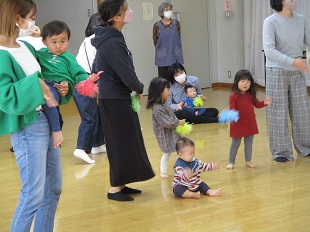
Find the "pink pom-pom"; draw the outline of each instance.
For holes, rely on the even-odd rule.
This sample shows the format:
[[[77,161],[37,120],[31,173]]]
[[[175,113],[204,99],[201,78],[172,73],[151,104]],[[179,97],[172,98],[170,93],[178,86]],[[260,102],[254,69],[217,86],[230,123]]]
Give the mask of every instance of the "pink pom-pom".
[[[75,87],[79,93],[80,94],[84,96],[88,96],[94,98],[95,98],[97,93],[99,92],[99,89],[96,83],[95,83],[99,78],[100,74],[104,71],[100,71],[96,74],[93,74],[84,81],[81,82],[76,85]]]
[[[84,96],[88,96],[94,98],[98,92],[99,88],[98,88],[97,84],[89,80],[85,80],[77,84],[75,87],[79,93],[80,94]]]

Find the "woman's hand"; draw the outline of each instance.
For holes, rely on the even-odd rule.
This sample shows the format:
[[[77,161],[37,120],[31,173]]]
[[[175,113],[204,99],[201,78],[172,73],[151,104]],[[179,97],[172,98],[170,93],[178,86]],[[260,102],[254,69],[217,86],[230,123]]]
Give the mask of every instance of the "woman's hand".
[[[310,67],[307,63],[307,60],[305,59],[300,58],[296,58],[296,60],[295,58],[292,66],[298,69],[299,71],[304,72],[308,72],[310,71]]]
[[[54,107],[58,106],[58,103],[55,98],[52,92],[51,91],[49,86],[41,79],[39,79],[40,84],[43,94],[44,100],[45,98],[46,104],[50,107]]]
[[[54,86],[57,90],[60,95],[60,96],[64,96],[68,93],[69,87],[68,82],[66,81],[62,81],[60,84],[56,83],[55,82]]]
[[[140,103],[141,104],[143,96],[143,94],[140,94],[136,93],[136,97],[137,96]]]
[[[176,104],[176,108],[177,106],[176,110],[182,110],[182,107],[184,104],[182,100],[179,104]]]
[[[204,95],[200,95],[200,98],[204,101],[206,101],[206,97]]]

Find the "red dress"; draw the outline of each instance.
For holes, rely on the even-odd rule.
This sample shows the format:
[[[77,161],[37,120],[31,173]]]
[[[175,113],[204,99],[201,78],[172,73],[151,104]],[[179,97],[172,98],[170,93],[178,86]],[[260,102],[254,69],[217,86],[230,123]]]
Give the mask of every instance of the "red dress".
[[[242,94],[239,94],[235,92],[234,92],[230,94],[229,101],[229,105],[230,109],[238,110],[239,114],[239,121],[230,123],[230,137],[239,138],[248,136],[256,134],[258,134],[258,129],[254,111],[254,106],[257,108],[261,108],[265,106],[264,101],[257,101],[259,100],[255,99],[254,103],[252,97],[249,93]]]

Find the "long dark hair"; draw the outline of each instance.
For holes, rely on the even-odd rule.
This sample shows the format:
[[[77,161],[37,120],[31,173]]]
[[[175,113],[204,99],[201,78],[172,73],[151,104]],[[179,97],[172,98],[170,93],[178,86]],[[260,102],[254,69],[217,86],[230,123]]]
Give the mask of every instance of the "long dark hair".
[[[127,1],[125,0],[104,0],[104,1],[100,3],[98,9],[99,9],[99,13],[101,20],[101,25],[104,26],[112,26],[113,24],[113,17],[114,17],[121,13],[124,9],[125,4],[127,4]]]
[[[232,92],[237,92],[235,93],[241,94],[241,92],[238,86],[239,81],[244,80],[249,80],[251,82],[250,87],[247,91],[252,97],[253,100],[257,99],[256,98],[256,88],[254,80],[251,73],[247,70],[240,70],[236,73],[234,81],[232,88]]]
[[[166,88],[170,88],[170,83],[165,79],[160,77],[156,77],[151,80],[148,90],[148,98],[147,102],[146,109],[152,109],[154,104],[163,104],[161,95],[165,89]]]

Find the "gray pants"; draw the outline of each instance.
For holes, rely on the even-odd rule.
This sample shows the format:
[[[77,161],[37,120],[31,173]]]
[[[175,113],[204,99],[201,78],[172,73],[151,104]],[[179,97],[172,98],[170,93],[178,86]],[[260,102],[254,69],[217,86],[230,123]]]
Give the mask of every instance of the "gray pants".
[[[290,116],[294,146],[299,156],[307,156],[310,152],[310,110],[305,78],[299,71],[292,71],[276,68],[266,68],[266,96],[272,98],[272,104],[267,107],[269,138],[269,145],[273,158],[282,157],[292,160],[293,158],[293,150],[288,125],[288,115]]]
[[[244,138],[244,146],[245,160],[246,162],[250,162],[252,157],[252,145],[253,143],[254,135],[249,136],[245,137]],[[238,150],[241,143],[241,139],[243,138],[232,138],[232,143],[230,149],[229,163],[231,164],[235,164],[235,161]]]

